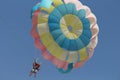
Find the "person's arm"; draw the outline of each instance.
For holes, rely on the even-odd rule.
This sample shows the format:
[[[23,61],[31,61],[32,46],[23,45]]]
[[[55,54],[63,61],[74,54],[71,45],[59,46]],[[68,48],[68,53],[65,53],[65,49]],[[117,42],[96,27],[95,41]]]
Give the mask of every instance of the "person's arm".
[[[35,63],[33,63],[33,70],[35,67]]]

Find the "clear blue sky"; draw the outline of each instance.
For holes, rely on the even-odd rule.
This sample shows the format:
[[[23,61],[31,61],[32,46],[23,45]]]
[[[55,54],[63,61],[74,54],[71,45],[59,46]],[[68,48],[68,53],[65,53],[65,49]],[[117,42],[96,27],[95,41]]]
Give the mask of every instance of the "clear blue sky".
[[[61,74],[61,73],[57,71],[56,67],[50,62],[43,59],[40,54],[39,54],[40,58],[40,62],[44,62],[38,75],[36,80],[120,80],[120,29],[120,4],[120,0],[81,0],[82,3],[88,5],[97,17],[99,26],[100,28],[99,38],[99,42],[97,47],[95,50],[94,56],[81,68],[79,69],[74,69],[71,73],[65,74]],[[39,53],[40,53],[34,46],[34,44],[33,39],[30,34],[31,26],[30,12],[31,8],[40,0],[0,0],[0,80],[34,80],[28,76],[29,72],[32,67],[33,58],[35,57],[35,53]]]

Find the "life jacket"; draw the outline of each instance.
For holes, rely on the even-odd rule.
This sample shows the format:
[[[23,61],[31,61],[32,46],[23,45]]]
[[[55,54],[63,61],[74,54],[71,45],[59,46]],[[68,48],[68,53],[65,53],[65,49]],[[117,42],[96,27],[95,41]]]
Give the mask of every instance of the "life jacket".
[[[40,66],[41,65],[35,62],[33,64],[33,69],[37,69],[38,70]]]

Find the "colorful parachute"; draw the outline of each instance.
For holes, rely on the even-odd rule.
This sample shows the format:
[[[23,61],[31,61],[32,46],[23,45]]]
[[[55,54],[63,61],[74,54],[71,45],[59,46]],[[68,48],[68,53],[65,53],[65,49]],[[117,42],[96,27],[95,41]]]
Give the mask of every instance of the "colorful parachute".
[[[99,30],[98,26],[96,22],[96,18],[95,16],[90,10],[87,6],[83,5],[80,1],[76,0],[43,0],[35,6],[33,8],[31,13],[32,17],[32,25],[33,25],[31,33],[32,37],[34,38],[36,47],[40,49],[44,58],[51,61],[54,65],[55,64],[59,71],[63,72],[64,73],[71,71],[71,69],[80,67],[89,59],[90,59],[93,54],[94,48],[96,47],[98,40],[98,34]]]

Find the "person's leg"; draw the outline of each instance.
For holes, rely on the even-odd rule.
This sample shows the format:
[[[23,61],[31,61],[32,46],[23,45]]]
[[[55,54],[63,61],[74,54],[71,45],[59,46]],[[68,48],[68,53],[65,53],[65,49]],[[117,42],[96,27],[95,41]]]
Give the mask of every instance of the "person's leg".
[[[35,69],[33,69],[30,71],[30,75],[28,76],[32,76],[33,73],[35,73]]]
[[[36,73],[34,73],[34,77],[36,78]]]
[[[32,76],[32,72],[33,73],[31,69],[29,76]]]
[[[35,69],[34,72],[34,77],[36,77],[37,73],[37,69]]]

